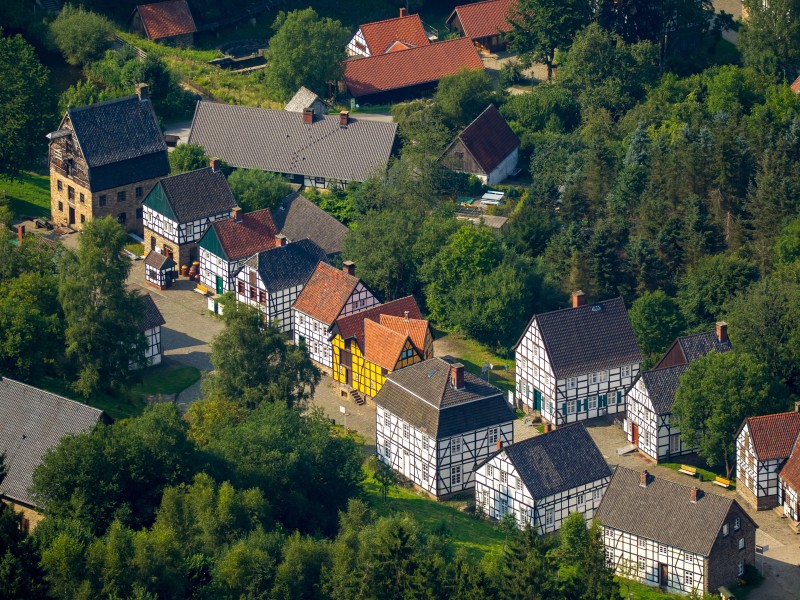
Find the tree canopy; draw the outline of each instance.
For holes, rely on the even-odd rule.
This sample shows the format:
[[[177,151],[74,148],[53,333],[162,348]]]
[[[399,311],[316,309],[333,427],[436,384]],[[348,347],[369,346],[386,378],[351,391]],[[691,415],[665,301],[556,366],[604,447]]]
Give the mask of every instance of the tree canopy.
[[[292,188],[285,178],[277,174],[255,169],[235,169],[228,178],[228,183],[239,205],[244,211],[249,212],[264,209],[274,210],[286,196],[291,192]]]
[[[99,14],[71,4],[67,4],[59,12],[57,17],[50,25],[50,30],[53,41],[70,65],[82,66],[92,61],[102,57],[108,45],[114,30],[113,24],[105,17]]]

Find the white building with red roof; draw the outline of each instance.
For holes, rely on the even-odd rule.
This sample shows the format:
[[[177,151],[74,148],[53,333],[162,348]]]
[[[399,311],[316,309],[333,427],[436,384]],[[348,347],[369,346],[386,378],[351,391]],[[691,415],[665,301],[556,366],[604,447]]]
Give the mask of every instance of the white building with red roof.
[[[445,24],[451,31],[456,32],[470,39],[484,49],[494,51],[506,49],[502,34],[510,29],[508,21],[509,11],[516,0],[488,0],[457,6],[447,18]]]
[[[430,39],[418,14],[409,15],[405,8],[401,8],[399,17],[384,20],[360,25],[359,29],[348,44],[346,50],[348,56],[354,56],[366,57],[394,52],[400,50],[429,45]]]

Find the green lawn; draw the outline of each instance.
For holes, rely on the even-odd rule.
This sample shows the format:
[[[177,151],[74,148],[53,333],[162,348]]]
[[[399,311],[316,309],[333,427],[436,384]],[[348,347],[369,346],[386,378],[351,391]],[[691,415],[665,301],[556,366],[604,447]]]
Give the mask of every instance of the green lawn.
[[[704,468],[693,465],[697,470],[700,481],[712,482],[718,476],[725,477],[724,473],[719,474]],[[678,472],[681,467],[681,463],[659,463],[659,466],[663,466]],[[736,482],[735,478],[731,478],[731,489],[736,489]],[[687,475],[687,482],[692,479]]]
[[[465,338],[460,332],[448,332],[437,328],[434,334],[437,341],[437,355],[449,354],[459,360],[465,366],[467,370],[477,375],[481,376],[481,369],[487,361],[495,368],[490,372],[490,383],[506,391],[513,390],[515,385],[514,374],[514,363],[513,359],[501,357],[495,354],[486,346],[473,340]]]
[[[0,180],[0,196],[4,195],[9,201],[10,207],[15,216],[27,216],[36,217],[41,216],[50,217],[50,185],[49,176],[30,172],[21,172],[17,178],[10,180]]]
[[[681,598],[686,598],[686,596],[665,593],[658,588],[645,585],[635,581],[626,580],[622,578],[618,578],[623,598],[625,598],[630,590],[630,596],[629,600],[661,600]]]
[[[452,501],[438,502],[420,493],[416,493],[412,488],[396,487],[391,488],[387,500],[383,500],[378,483],[369,475],[364,482],[364,488],[369,504],[377,514],[382,516],[399,513],[406,513],[412,516],[425,531],[440,530],[445,524],[454,544],[464,549],[471,559],[480,560],[484,555],[502,552],[505,536],[495,524],[459,510],[457,506],[463,506],[464,502]]]

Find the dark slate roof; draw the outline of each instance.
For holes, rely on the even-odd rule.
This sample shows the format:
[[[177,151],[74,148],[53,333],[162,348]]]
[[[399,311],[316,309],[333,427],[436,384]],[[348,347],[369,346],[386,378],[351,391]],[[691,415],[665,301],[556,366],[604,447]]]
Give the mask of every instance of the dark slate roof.
[[[465,128],[458,137],[483,171],[488,175],[520,145],[520,140],[513,131],[494,105],[490,105]]]
[[[7,476],[0,486],[0,495],[33,506],[34,502],[29,493],[33,472],[49,449],[55,447],[63,437],[89,431],[101,420],[106,421],[104,413],[100,410],[7,378],[0,377],[0,452],[6,455],[5,463],[8,470]]]
[[[202,145],[207,154],[220,157],[232,166],[262,169],[267,171],[349,181],[364,181],[378,169],[385,169],[394,144],[397,124],[352,118],[346,127],[340,126],[340,115],[315,117],[312,124],[304,124],[302,114],[280,110],[273,110],[200,101],[197,105],[188,142]]]
[[[142,298],[144,309],[142,323],[142,330],[146,331],[165,324],[165,321],[161,313],[150,295],[151,294],[144,294]]]
[[[229,210],[238,205],[222,171],[214,171],[209,167],[176,175],[162,179],[155,187],[161,187],[168,203],[179,223],[185,223],[212,216]],[[152,191],[144,201],[147,206]]]
[[[349,231],[347,227],[315,204],[298,193],[288,195],[273,212],[273,220],[280,233],[284,235],[291,241],[303,239],[310,239],[325,250],[328,255],[341,253],[345,237]]]
[[[704,556],[709,556],[714,543],[731,508],[737,502],[730,498],[707,492],[695,503],[690,500],[690,487],[648,475],[649,484],[645,487],[639,485],[641,472],[618,466],[595,514],[602,525],[652,540],[656,542]]]
[[[144,264],[160,270],[170,269],[176,266],[175,262],[167,256],[156,251],[150,251],[144,259]]]
[[[395,371],[388,376],[386,381],[374,398],[376,404],[383,407],[431,437],[440,438],[515,420],[516,415],[506,401],[501,390],[468,372],[464,371],[464,388],[460,390],[453,389],[449,384],[450,363],[440,358],[433,358]]]
[[[300,285],[305,285],[315,270],[318,263],[327,260],[325,252],[311,240],[303,240],[258,253],[249,259],[245,264],[250,267],[256,269],[268,290],[272,292]]]
[[[729,339],[725,342],[720,342],[715,331],[710,331],[681,337],[677,340],[680,345],[686,359],[690,363],[704,356],[712,351],[723,352],[729,351],[732,347]]]
[[[539,499],[612,476],[612,472],[600,451],[582,423],[576,423],[508,446],[493,456],[504,452],[515,468],[533,497]]]
[[[534,315],[533,319],[537,320],[556,378],[564,378],[594,372],[619,365],[641,363],[642,357],[622,298],[616,298],[598,303]]]
[[[646,388],[656,414],[671,414],[676,392],[681,377],[685,372],[688,367],[687,365],[678,365],[671,367],[651,370],[641,374],[641,378],[644,380]]]

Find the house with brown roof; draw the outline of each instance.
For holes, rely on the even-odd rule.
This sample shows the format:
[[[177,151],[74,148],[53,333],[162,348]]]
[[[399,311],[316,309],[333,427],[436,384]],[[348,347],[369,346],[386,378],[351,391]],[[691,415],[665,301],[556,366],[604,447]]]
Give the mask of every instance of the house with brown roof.
[[[152,285],[160,290],[164,290],[172,286],[173,280],[178,277],[177,264],[170,258],[158,252],[149,252],[145,258],[144,262],[145,272],[145,279],[148,284]]]
[[[800,412],[796,411],[747,418],[743,422],[736,436],[736,464],[737,494],[746,502],[758,511],[776,507],[782,500],[779,478],[782,469],[791,456],[800,432]],[[786,474],[791,478],[790,471]]]
[[[298,193],[293,193],[286,197],[272,213],[275,224],[281,234],[285,236],[288,242],[297,241],[303,239],[310,239],[323,249],[329,257],[340,254],[343,246],[344,240],[349,231],[347,227],[321,208]]]
[[[619,574],[671,593],[716,594],[720,587],[736,584],[748,565],[755,567],[755,541],[757,525],[735,499],[705,492],[699,489],[652,476],[646,470],[641,472],[618,465],[595,514],[602,527],[607,561]]]
[[[800,451],[797,451],[797,441],[795,441],[795,445],[789,458],[779,472],[779,503],[783,505],[783,513],[790,521],[791,526],[796,533],[800,533]]]
[[[333,349],[330,339],[331,330],[335,321],[339,318],[359,312],[381,303],[355,274],[355,264],[351,261],[345,261],[341,270],[321,261],[291,308],[294,325],[294,340],[296,345],[305,345],[311,359],[324,371],[331,376],[333,372]]]
[[[356,401],[363,402],[362,396],[373,397],[380,389],[389,373],[433,356],[433,338],[429,323],[424,319],[413,296],[407,296],[357,313],[337,318],[331,329],[329,338],[333,349],[333,377],[344,390],[349,390]]]
[[[451,32],[456,32],[471,40],[481,48],[490,51],[504,50],[506,45],[502,35],[511,28],[508,22],[509,10],[517,0],[489,0],[457,6],[447,18],[445,24]]]
[[[344,61],[343,66],[344,71],[343,82],[349,94],[359,101],[379,104],[428,95],[435,91],[440,79],[449,75],[456,74],[465,69],[470,70],[484,69],[483,64],[473,44],[465,37],[366,57],[356,58]]]
[[[218,296],[234,289],[235,276],[246,260],[254,255],[280,245],[280,239],[269,209],[265,209],[243,214],[238,206],[231,210],[231,218],[212,222],[199,241],[200,283],[212,293],[208,301],[210,311],[219,313]]]
[[[467,126],[446,149],[440,163],[449,170],[473,175],[488,185],[499,184],[508,177],[518,172],[517,167],[519,155],[520,140],[513,131],[494,105],[490,105]]]
[[[170,0],[166,1],[137,6],[134,10],[132,18],[132,29],[141,35],[151,40],[184,46],[189,46],[193,44],[193,36],[197,29],[188,4],[186,0]]]
[[[421,20],[418,14],[409,15],[405,8],[400,8],[399,17],[384,20],[361,25],[356,33],[348,44],[346,50],[348,56],[359,56],[366,57],[388,53],[411,48],[430,45],[430,40]]]

